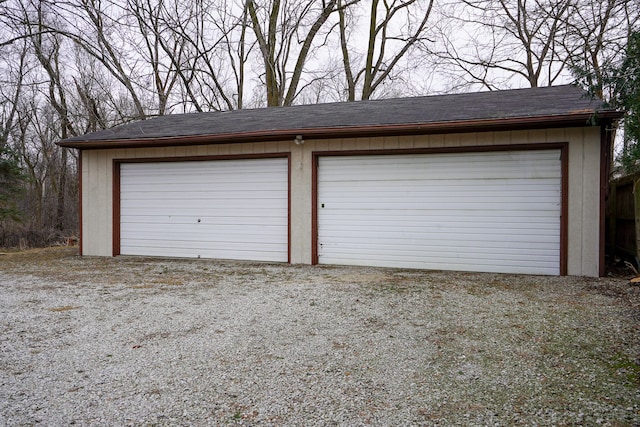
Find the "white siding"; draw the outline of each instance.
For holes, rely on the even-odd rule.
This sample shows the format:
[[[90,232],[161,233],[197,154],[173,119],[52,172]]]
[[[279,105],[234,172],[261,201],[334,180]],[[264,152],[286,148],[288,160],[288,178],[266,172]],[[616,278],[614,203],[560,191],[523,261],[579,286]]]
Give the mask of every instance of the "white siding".
[[[560,251],[561,177],[560,150],[529,151],[404,155],[335,156],[320,158],[318,170],[318,262],[324,264],[343,264],[419,268],[541,274],[559,274]]]
[[[175,162],[121,163],[120,190],[121,215],[120,219],[121,235],[121,254],[180,257],[197,257],[286,262],[288,257],[288,163],[286,158]]]

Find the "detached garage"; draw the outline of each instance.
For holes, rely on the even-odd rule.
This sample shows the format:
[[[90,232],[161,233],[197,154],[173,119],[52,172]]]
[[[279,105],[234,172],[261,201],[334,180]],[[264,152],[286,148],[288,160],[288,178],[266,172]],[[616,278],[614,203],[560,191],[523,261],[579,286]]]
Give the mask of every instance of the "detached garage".
[[[315,264],[332,264],[533,274],[598,276],[604,272],[604,201],[612,150],[613,127],[622,114],[602,107],[574,86],[533,89],[164,116],[61,141],[60,146],[80,149],[81,221],[81,254],[97,256],[133,255],[247,260]]]

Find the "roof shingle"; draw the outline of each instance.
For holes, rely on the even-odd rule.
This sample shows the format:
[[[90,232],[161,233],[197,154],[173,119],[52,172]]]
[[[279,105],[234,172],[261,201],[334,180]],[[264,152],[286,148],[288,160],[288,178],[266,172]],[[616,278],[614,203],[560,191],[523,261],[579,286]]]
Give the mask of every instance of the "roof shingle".
[[[134,143],[140,146],[167,145],[181,140],[193,143],[238,142],[251,139],[256,140],[279,139],[302,133],[306,138],[315,137],[383,133],[398,133],[451,131],[457,127],[489,125],[498,125],[502,122],[515,124],[548,121],[583,121],[586,127],[586,119],[600,112],[609,112],[612,119],[618,118],[614,111],[604,109],[601,101],[591,99],[582,89],[567,85],[541,88],[431,96],[279,107],[200,113],[165,115],[67,139],[59,142],[61,146],[76,148],[114,148]]]

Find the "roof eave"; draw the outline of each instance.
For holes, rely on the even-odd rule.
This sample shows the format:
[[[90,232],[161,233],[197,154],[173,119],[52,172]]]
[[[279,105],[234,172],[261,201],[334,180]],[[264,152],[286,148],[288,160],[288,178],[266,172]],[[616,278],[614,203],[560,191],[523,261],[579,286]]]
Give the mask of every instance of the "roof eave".
[[[424,134],[438,134],[487,131],[496,130],[514,130],[556,127],[568,127],[589,126],[618,120],[623,116],[623,112],[608,110],[595,113],[591,111],[561,115],[540,116],[440,122],[336,127],[306,128],[256,131],[235,133],[151,138],[128,139],[59,141],[57,144],[62,147],[80,149],[105,149],[180,146],[233,143],[278,141],[292,139],[299,135],[308,140],[319,139],[382,136],[394,136]]]

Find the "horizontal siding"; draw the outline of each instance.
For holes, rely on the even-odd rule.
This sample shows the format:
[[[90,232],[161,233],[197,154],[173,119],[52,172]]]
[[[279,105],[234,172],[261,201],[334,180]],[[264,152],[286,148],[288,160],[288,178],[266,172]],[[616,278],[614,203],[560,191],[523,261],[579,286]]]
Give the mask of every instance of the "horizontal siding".
[[[318,262],[325,264],[364,265],[518,273],[559,274],[560,244],[561,168],[559,150],[536,151],[409,155],[323,157],[319,158],[318,209]]]
[[[120,214],[121,253],[127,255],[216,258],[286,262],[288,258],[288,164],[286,158],[174,162],[121,163],[120,192]]]

